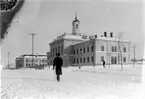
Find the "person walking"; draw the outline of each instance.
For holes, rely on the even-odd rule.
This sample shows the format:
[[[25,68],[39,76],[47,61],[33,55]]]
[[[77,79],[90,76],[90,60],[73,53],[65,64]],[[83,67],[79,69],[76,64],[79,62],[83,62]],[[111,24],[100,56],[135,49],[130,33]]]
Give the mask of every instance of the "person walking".
[[[105,65],[105,61],[103,59],[103,67],[106,68]]]
[[[63,64],[63,60],[60,56],[60,53],[57,53],[56,56],[53,61],[53,71],[55,68],[55,70],[57,77],[56,76],[57,81],[60,81],[60,75],[62,75],[62,69],[61,68]]]

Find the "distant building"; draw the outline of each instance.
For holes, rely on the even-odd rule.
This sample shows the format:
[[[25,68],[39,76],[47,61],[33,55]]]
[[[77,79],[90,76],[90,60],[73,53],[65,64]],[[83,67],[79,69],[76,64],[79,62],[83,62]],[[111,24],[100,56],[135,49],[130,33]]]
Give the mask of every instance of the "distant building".
[[[79,28],[80,22],[77,18],[77,16],[75,16],[75,20],[72,23],[72,32],[71,34],[67,33],[65,33],[57,37],[57,39],[55,39],[49,44],[50,46],[50,52],[47,53],[48,58],[48,62],[51,66],[53,64],[53,60],[56,55],[56,53],[60,53],[61,57],[62,57],[64,62],[64,66],[68,66],[69,65],[73,66],[86,65],[97,65],[101,64],[101,60],[105,60],[106,64],[117,64],[121,63],[121,60],[123,64],[131,62],[130,61],[130,57],[131,53],[130,52],[131,42],[126,40],[120,40],[119,38],[115,38],[113,32],[107,34],[107,32],[103,32],[105,33],[100,37],[99,37],[96,35],[91,36],[87,35],[82,35]]]
[[[21,55],[21,56],[16,58],[15,63],[16,61],[16,68],[20,68],[25,67],[23,68],[29,67],[33,67],[31,68],[35,67],[39,67],[43,66],[43,67],[47,65],[47,56],[45,55],[34,55],[33,58],[33,62],[32,59],[32,55],[26,54],[25,55]],[[32,65],[32,61],[33,63],[35,65]]]

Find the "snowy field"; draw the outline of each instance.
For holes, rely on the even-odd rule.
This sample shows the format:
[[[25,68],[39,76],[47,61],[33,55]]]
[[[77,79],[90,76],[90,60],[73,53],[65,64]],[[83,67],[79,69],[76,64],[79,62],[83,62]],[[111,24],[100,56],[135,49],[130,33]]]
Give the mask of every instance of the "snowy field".
[[[142,82],[142,66],[140,65],[136,65],[133,69],[132,65],[124,65],[124,70],[122,71],[120,70],[120,66],[112,65],[111,64],[110,69],[107,65],[107,68],[102,68],[102,66],[95,67],[91,66],[83,66],[80,70],[78,67],[74,67],[62,68],[63,74],[61,77],[60,83],[55,80],[54,70],[53,72],[52,67],[43,69],[41,70],[32,69],[24,68],[26,69],[12,70],[2,70],[1,73],[1,98],[4,99],[145,99],[145,94],[144,96],[142,91],[145,87],[143,89]]]

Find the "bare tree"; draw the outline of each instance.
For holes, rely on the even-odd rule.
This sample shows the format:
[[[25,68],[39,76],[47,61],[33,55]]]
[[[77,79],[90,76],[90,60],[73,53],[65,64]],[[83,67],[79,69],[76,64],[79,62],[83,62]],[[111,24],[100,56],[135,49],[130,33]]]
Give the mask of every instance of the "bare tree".
[[[135,44],[132,46],[133,48],[134,57],[133,62],[133,67],[135,67],[135,62],[136,60],[135,55],[135,51],[136,45]]]
[[[121,67],[121,72],[123,69],[122,56],[122,49],[121,51],[122,48],[121,43],[121,39],[123,35],[123,33],[121,32],[119,32],[118,39],[118,62],[120,63]]]

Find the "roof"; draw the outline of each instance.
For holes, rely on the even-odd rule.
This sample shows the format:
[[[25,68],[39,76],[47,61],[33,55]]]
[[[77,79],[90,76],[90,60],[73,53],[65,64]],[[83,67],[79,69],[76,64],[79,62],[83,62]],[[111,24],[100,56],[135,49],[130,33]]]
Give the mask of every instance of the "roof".
[[[95,39],[102,40],[115,41],[119,41],[119,38],[106,37],[99,37]],[[121,42],[126,42],[131,43],[129,42],[131,41],[127,40],[120,39]]]
[[[87,39],[83,39],[81,35],[74,35],[67,33],[65,33],[57,37],[57,39],[54,39],[50,44],[49,42],[50,45],[55,42],[58,41],[65,39],[76,40],[85,40]]]
[[[34,58],[48,58],[45,56],[34,56]],[[26,56],[23,58],[32,58],[32,56]]]

